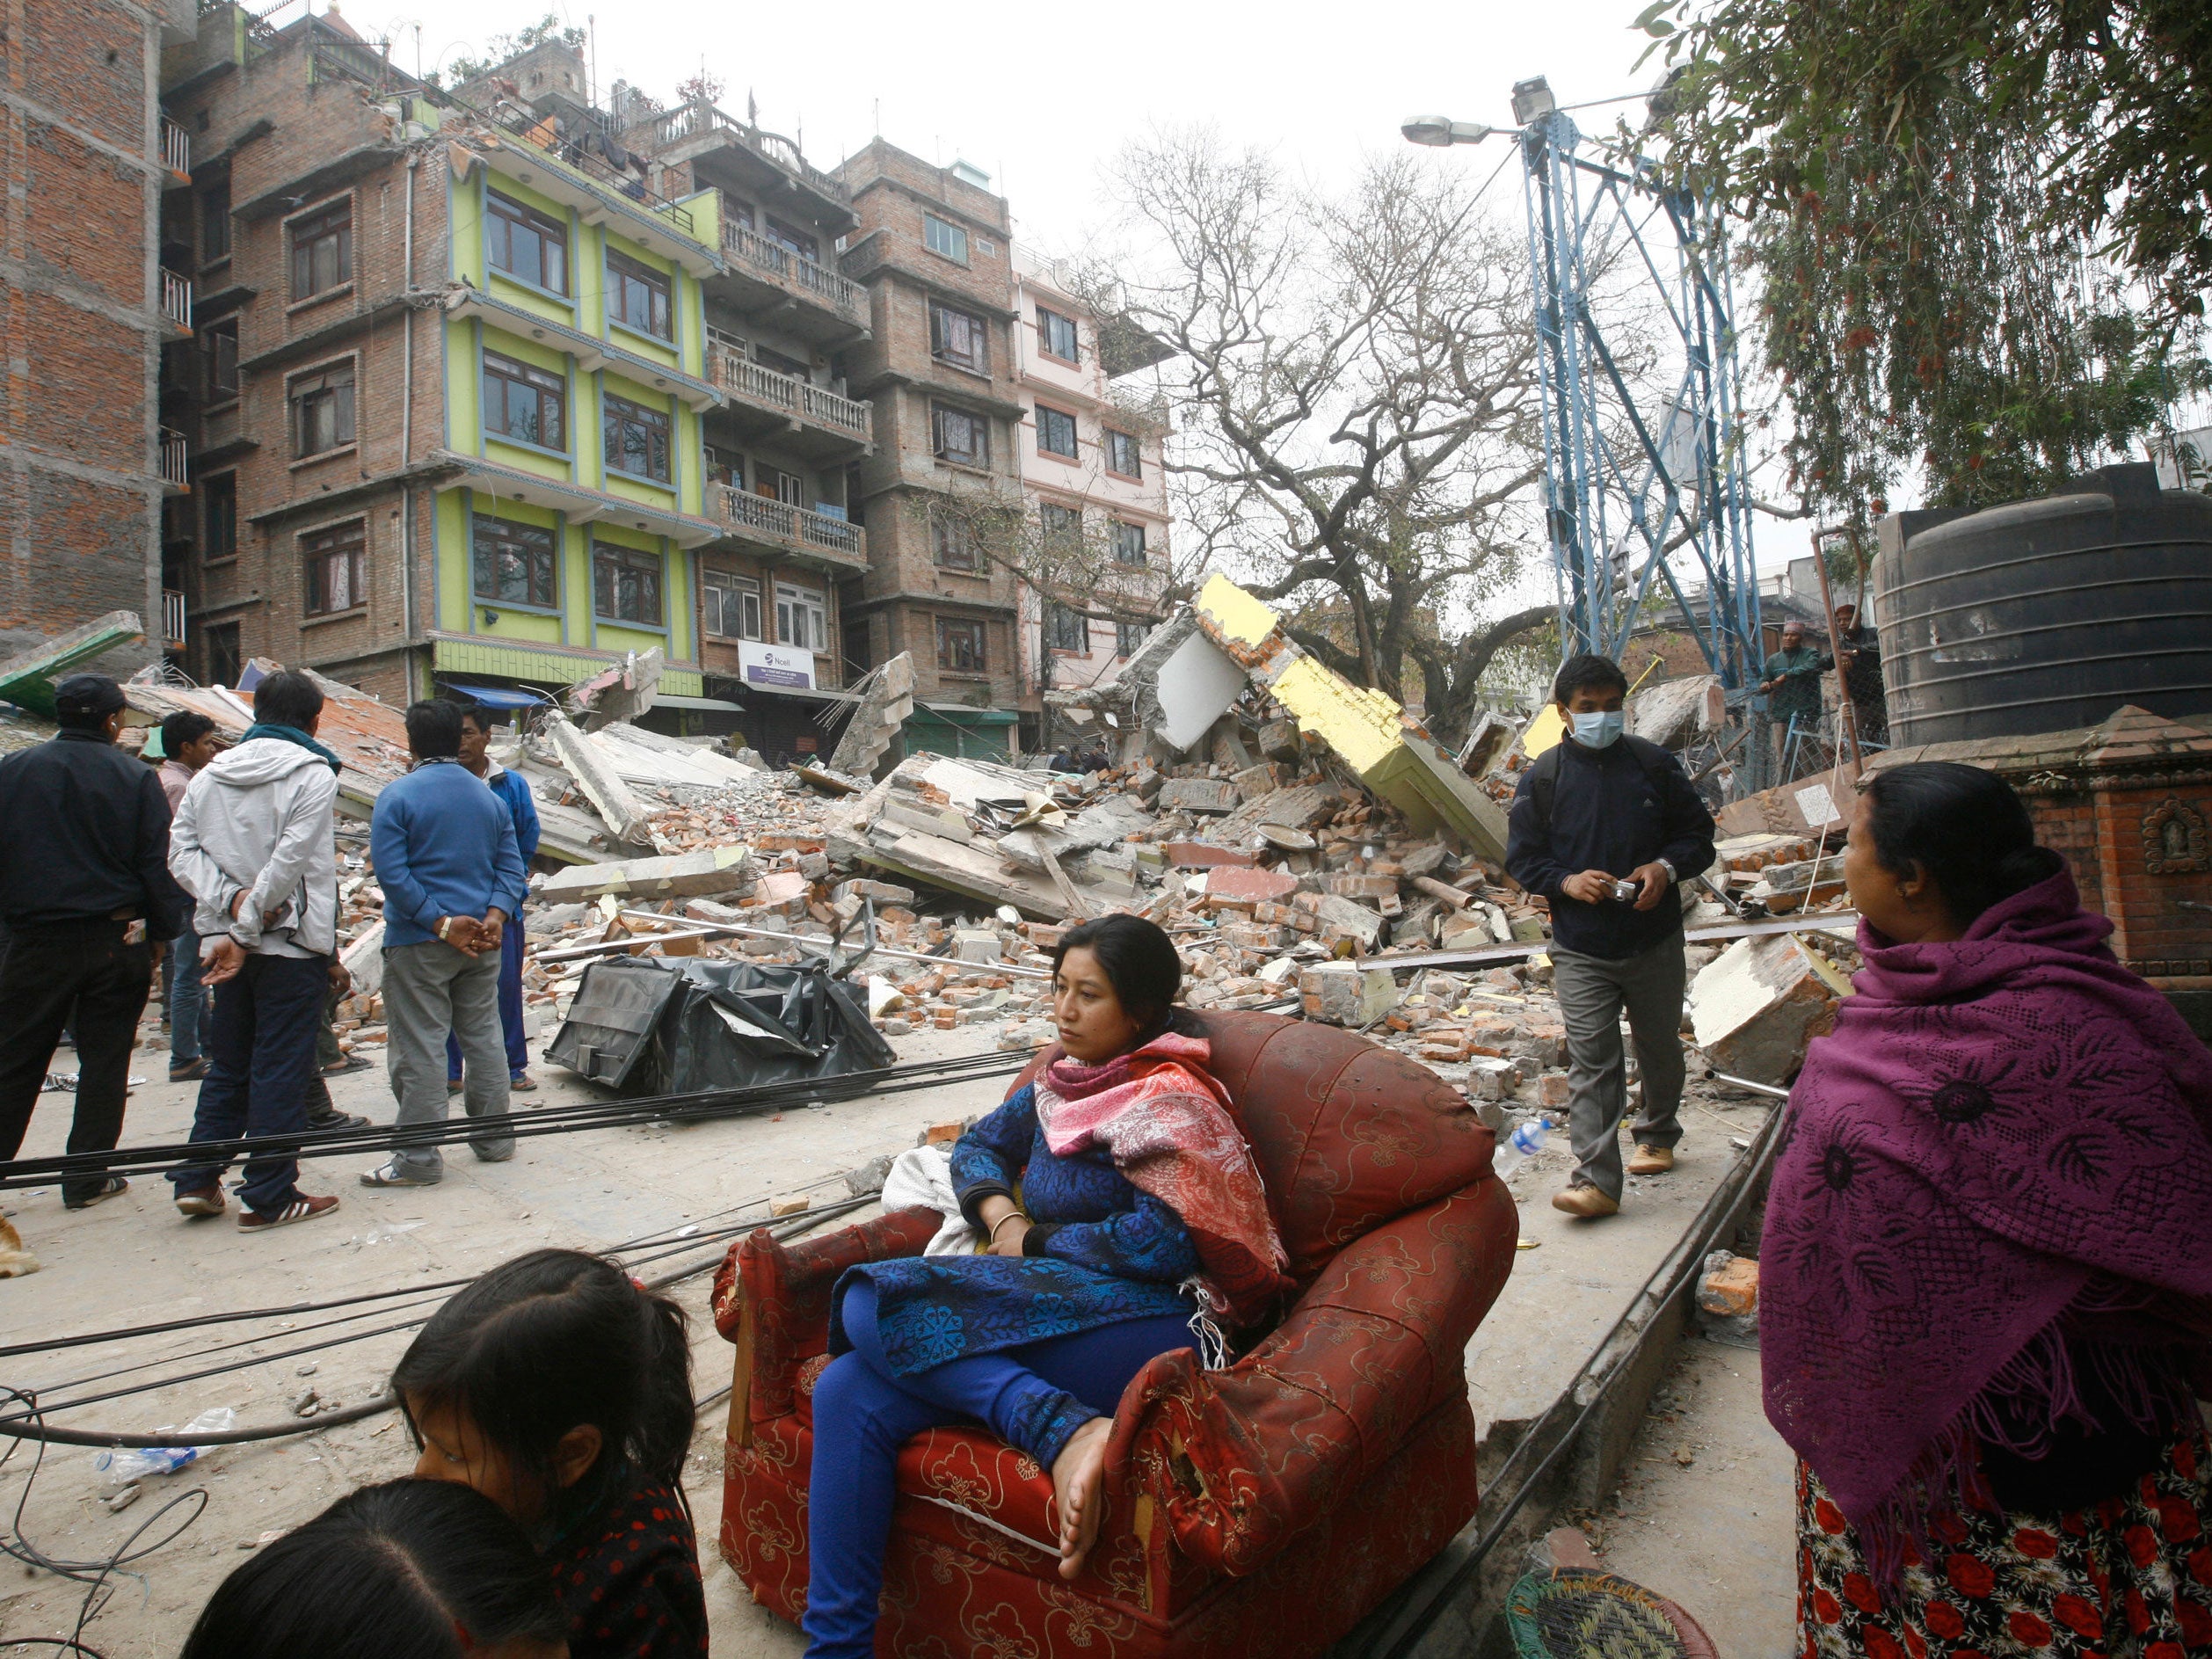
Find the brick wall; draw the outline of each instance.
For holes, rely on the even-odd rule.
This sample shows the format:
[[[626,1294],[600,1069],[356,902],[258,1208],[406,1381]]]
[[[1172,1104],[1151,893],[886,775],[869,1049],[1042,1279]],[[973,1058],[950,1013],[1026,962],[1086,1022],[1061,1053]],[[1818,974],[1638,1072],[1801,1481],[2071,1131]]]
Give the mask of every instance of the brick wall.
[[[2212,913],[2182,908],[2180,899],[2203,901],[2212,891],[2212,874],[2202,863],[2154,870],[2156,828],[2175,807],[2200,826],[2212,825],[2212,785],[2187,775],[2090,792],[2047,793],[2016,777],[2041,841],[2067,859],[2085,907],[2111,918],[2115,930],[2109,942],[2115,955],[2133,971],[2155,979],[2212,974]]]
[[[187,369],[198,477],[227,473],[236,481],[236,554],[226,559],[207,545],[204,512],[196,513],[187,585],[193,621],[193,670],[207,672],[206,629],[236,625],[242,659],[260,655],[309,666],[396,699],[407,694],[401,658],[410,617],[402,588],[404,566],[401,440],[406,388],[405,229],[408,167],[389,120],[367,89],[338,76],[314,76],[303,39],[287,38],[273,52],[171,104],[171,116],[205,133],[208,151],[231,150],[228,191],[234,211],[228,258],[204,260],[196,274],[200,292],[218,301],[200,325],[235,324],[241,385],[236,400],[207,401],[196,360]],[[353,374],[354,440],[308,459],[296,455],[293,397],[303,380],[331,368]],[[310,295],[293,290],[292,227],[338,202],[352,211],[351,279]],[[353,605],[335,613],[309,615],[305,536],[357,524],[365,536],[364,576]],[[445,152],[436,142],[416,146],[414,275],[423,287],[447,277]],[[420,462],[444,441],[441,333],[434,310],[413,317],[413,461]],[[427,626],[435,564],[429,487],[414,486],[414,629]]]
[[[1000,565],[973,574],[937,566],[930,524],[932,501],[958,493],[1018,506],[1018,418],[1010,323],[1013,289],[1008,216],[1005,200],[877,139],[840,168],[861,222],[848,238],[847,270],[871,290],[872,338],[846,352],[843,364],[855,395],[875,399],[877,450],[858,468],[871,568],[848,602],[848,614],[866,616],[871,662],[879,663],[904,650],[914,655],[918,695],[925,701],[1015,706],[1019,688],[1012,576]],[[961,308],[983,323],[987,342],[987,373],[970,372],[939,360],[932,353],[931,299]],[[937,401],[983,415],[990,431],[988,466],[963,468],[936,459],[931,410]],[[976,674],[940,668],[937,622],[983,627],[986,669]],[[965,266],[929,250],[925,244],[925,214],[957,225],[968,234]]]
[[[151,69],[156,45],[147,17],[106,0],[41,0],[7,6],[4,60],[12,98],[0,114],[0,651],[23,647],[118,608],[146,614],[156,604],[159,486],[153,454],[150,393],[158,338],[147,309],[148,268],[160,180],[149,153],[155,114]],[[116,654],[126,671],[152,648]]]

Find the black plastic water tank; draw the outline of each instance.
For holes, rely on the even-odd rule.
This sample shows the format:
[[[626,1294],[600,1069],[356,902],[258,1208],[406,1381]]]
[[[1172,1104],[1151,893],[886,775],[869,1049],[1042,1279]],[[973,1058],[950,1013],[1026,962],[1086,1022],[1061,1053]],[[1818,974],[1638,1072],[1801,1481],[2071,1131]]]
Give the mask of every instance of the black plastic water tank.
[[[2129,702],[2169,717],[2212,711],[2212,495],[2162,489],[2152,464],[2103,467],[2064,493],[1968,513],[1906,512],[1884,520],[1873,579],[1892,744],[1903,746],[2090,727]]]

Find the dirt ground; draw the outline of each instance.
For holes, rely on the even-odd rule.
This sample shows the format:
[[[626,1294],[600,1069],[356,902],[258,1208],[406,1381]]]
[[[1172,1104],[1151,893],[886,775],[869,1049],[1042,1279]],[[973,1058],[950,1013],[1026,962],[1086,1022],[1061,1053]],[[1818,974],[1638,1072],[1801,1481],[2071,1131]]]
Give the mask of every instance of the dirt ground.
[[[1794,1650],[1794,1456],[1766,1420],[1761,1405],[1758,1353],[1692,1337],[1679,1343],[1675,1368],[1654,1398],[1616,1492],[1596,1515],[1574,1515],[1607,1569],[1660,1592],[1686,1609],[1711,1635],[1723,1659],[1783,1659]]]
[[[843,1198],[842,1174],[879,1153],[911,1146],[922,1127],[988,1110],[1005,1086],[988,1079],[758,1118],[525,1139],[511,1163],[479,1164],[464,1146],[447,1150],[446,1180],[434,1189],[371,1191],[354,1179],[377,1160],[361,1153],[305,1164],[302,1186],[342,1196],[334,1215],[266,1235],[240,1235],[231,1219],[186,1221],[173,1211],[165,1180],[135,1180],[129,1192],[84,1212],[66,1212],[52,1187],[0,1195],[43,1270],[0,1283],[0,1344],[463,1277],[540,1244],[598,1248],[660,1237],[676,1252],[647,1271],[719,1259],[721,1242],[684,1251],[680,1229],[715,1226],[799,1192]],[[415,1455],[396,1414],[291,1439],[215,1450],[173,1475],[149,1477],[138,1502],[118,1515],[101,1505],[108,1486],[87,1449],[49,1448],[21,1517],[21,1532],[51,1557],[94,1558],[111,1553],[169,1496],[199,1487],[208,1503],[181,1536],[135,1565],[84,1639],[108,1659],[150,1659],[175,1653],[202,1602],[258,1538],[302,1522],[355,1486],[405,1474]],[[331,1331],[302,1328],[331,1314],[281,1319],[0,1361],[0,1382],[58,1401],[244,1358],[262,1364],[65,1413],[72,1425],[149,1432],[229,1405],[241,1427],[282,1421],[308,1388],[336,1405],[373,1397],[410,1336],[399,1330],[291,1357],[282,1350],[426,1315],[445,1292]],[[761,1613],[716,1553],[724,1406],[704,1408],[686,1484],[699,1528],[717,1656],[797,1654],[799,1634]],[[0,1652],[52,1650],[10,1647],[10,1637],[66,1637],[75,1626],[84,1587],[32,1568],[0,1561]],[[166,1047],[138,1051],[126,1143],[183,1139],[197,1087],[166,1082]],[[734,1351],[712,1328],[703,1273],[673,1292],[694,1317],[695,1393],[725,1387]],[[331,1081],[338,1105],[389,1122],[392,1101],[381,1065]],[[992,1026],[899,1038],[903,1061],[947,1058],[989,1049]],[[61,1153],[69,1125],[69,1096],[43,1096],[24,1155]],[[11,1522],[33,1461],[23,1447],[0,1470],[0,1527]],[[539,1066],[536,1104],[593,1097],[558,1067]],[[187,1362],[222,1341],[244,1345]]]

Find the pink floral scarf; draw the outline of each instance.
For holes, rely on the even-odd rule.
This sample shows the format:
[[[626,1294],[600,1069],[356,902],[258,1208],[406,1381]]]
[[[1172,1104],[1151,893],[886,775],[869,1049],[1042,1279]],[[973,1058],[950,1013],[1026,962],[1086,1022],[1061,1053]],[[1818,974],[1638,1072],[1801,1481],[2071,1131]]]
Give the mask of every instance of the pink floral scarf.
[[[1124,1178],[1174,1211],[1192,1235],[1215,1299],[1239,1328],[1255,1322],[1291,1284],[1284,1270],[1288,1259],[1269,1212],[1259,1172],[1219,1085],[1204,1068],[1212,1056],[1209,1042],[1169,1032],[1100,1066],[1084,1066],[1054,1046],[1035,1086],[1037,1117],[1051,1152],[1064,1157],[1094,1146],[1104,1147]]]

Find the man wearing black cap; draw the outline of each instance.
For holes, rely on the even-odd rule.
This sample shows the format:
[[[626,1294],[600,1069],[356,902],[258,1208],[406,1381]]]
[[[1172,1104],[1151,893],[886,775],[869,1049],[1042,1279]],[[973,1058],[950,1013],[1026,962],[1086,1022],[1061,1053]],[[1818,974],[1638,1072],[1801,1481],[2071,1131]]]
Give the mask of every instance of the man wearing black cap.
[[[122,690],[108,675],[70,675],[56,689],[56,739],[0,760],[0,911],[11,939],[0,972],[0,1161],[12,1159],[19,1149],[52,1055],[73,1010],[80,1072],[69,1152],[111,1151],[120,1139],[136,1027],[150,990],[153,942],[173,938],[186,900],[166,868],[169,810],[155,771],[113,746],[126,706]],[[122,1178],[93,1176],[62,1182],[64,1204],[80,1210],[125,1190]]]

